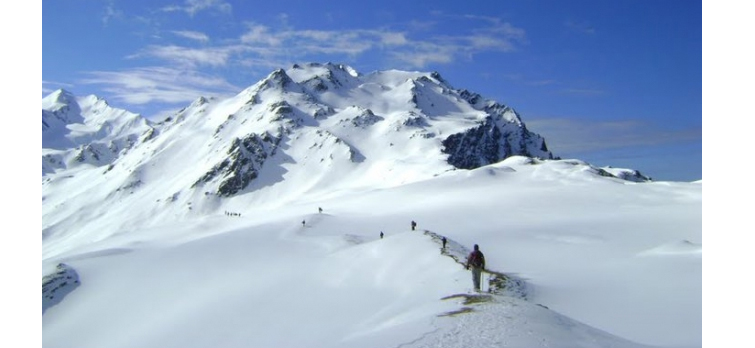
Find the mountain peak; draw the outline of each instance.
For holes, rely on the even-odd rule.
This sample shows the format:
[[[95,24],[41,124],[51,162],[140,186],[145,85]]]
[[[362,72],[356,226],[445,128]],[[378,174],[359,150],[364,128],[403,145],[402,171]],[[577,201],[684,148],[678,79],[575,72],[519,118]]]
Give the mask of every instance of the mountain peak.
[[[42,109],[48,109],[56,107],[54,106],[70,105],[76,103],[76,98],[74,94],[64,89],[58,89],[48,95],[42,99]]]
[[[435,71],[434,70],[431,74],[430,72],[430,77],[441,83],[447,87],[451,88],[451,85],[441,76],[439,72]]]
[[[361,74],[351,67],[347,65],[328,62],[329,63],[312,63],[294,64],[287,72],[294,81],[317,92],[323,92],[332,88],[349,87],[356,86]]]
[[[66,98],[75,98],[74,94],[69,91],[65,89],[62,88],[57,90],[49,95],[57,99]]]
[[[274,87],[284,88],[289,85],[289,83],[293,82],[291,78],[289,77],[284,69],[279,68],[275,70],[266,77],[264,81],[266,86],[271,87],[276,86]]]
[[[291,69],[306,70],[316,70],[321,67],[330,71],[341,71],[345,72],[353,77],[359,77],[360,73],[355,69],[350,66],[343,64],[329,62],[325,63],[309,62],[311,63],[293,64]]]

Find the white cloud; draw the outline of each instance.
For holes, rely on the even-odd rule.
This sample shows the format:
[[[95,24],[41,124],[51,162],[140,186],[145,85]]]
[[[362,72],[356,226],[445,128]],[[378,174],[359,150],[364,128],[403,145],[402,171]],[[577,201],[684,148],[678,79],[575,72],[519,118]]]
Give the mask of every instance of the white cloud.
[[[205,95],[217,90],[226,92],[239,90],[224,80],[200,74],[198,69],[240,67],[247,70],[276,68],[294,62],[313,59],[339,61],[345,58],[352,59],[360,55],[382,56],[400,64],[396,68],[421,68],[435,64],[448,64],[462,58],[467,59],[478,53],[495,51],[506,52],[516,49],[516,44],[526,41],[524,31],[494,18],[461,18],[466,21],[475,20],[479,22],[473,30],[446,35],[427,36],[427,32],[415,29],[404,31],[381,28],[377,29],[330,30],[296,29],[286,24],[288,18],[284,13],[278,17],[285,24],[278,28],[248,22],[246,31],[233,40],[217,40],[225,44],[209,47],[201,45],[210,42],[209,36],[201,32],[186,30],[173,30],[172,35],[192,40],[188,45],[165,44],[148,46],[128,58],[156,58],[168,62],[168,68],[151,67],[112,72],[104,71],[90,72],[84,83],[105,85],[107,91],[120,100],[135,104],[158,102],[177,103],[191,101],[198,95]],[[230,5],[222,1],[207,0],[201,1],[189,0],[182,5],[162,9],[166,11],[184,11],[192,16],[200,11],[211,10],[230,12]]]
[[[403,33],[397,32],[387,32],[379,35],[381,39],[381,43],[385,45],[399,46],[408,44],[409,42]]]
[[[166,12],[186,12],[191,18],[201,11],[212,10],[223,13],[229,14],[232,10],[232,6],[227,2],[220,0],[186,0],[183,5],[174,5],[163,7],[162,10]]]
[[[476,36],[472,36],[468,38],[469,44],[468,49],[470,49],[482,51],[490,49],[491,50],[510,51],[514,49],[513,45],[510,41],[503,39],[491,36],[485,35],[480,35]]]
[[[195,31],[172,31],[172,33],[178,36],[205,43],[210,41],[209,36],[203,33]]]
[[[488,30],[492,32],[500,34],[509,39],[524,42],[526,42],[526,34],[524,30],[520,28],[515,27],[509,23],[496,23],[496,25]]]
[[[564,24],[566,28],[570,30],[571,31],[585,34],[592,35],[596,33],[596,30],[589,23],[585,22],[579,22],[579,23],[572,21],[566,21]]]
[[[397,51],[393,53],[393,57],[398,60],[405,62],[414,67],[423,67],[433,63],[443,63],[441,64],[451,63],[454,59],[456,54],[458,54],[458,47],[454,46],[428,43],[414,43],[409,51]]]
[[[189,48],[175,45],[163,46],[154,45],[149,46],[140,53],[129,57],[130,58],[136,58],[142,56],[150,56],[166,60],[179,65],[187,67],[206,66],[213,66],[217,67],[226,65],[230,55],[235,49],[231,46],[226,47],[196,48]]]
[[[276,36],[276,34],[270,32],[269,27],[262,25],[257,25],[253,24],[249,26],[249,30],[239,38],[242,44],[266,44],[270,46],[279,46],[282,40]]]
[[[116,18],[122,16],[122,11],[116,9],[115,6],[114,1],[110,0],[107,4],[104,10],[104,14],[101,19],[104,25],[108,25],[109,23],[111,18]]]
[[[228,95],[239,92],[240,88],[229,83],[224,79],[203,74],[195,71],[160,67],[150,67],[119,71],[97,71],[87,73],[90,77],[81,81],[80,83],[104,85],[103,89],[112,95],[112,99],[131,104],[141,105],[155,102],[172,103],[183,103],[190,102],[199,96],[220,95]]]
[[[404,65],[396,68],[422,68],[434,64],[448,64],[460,59],[472,59],[475,54],[486,52],[507,52],[515,50],[518,44],[527,42],[524,30],[493,17],[465,16],[453,16],[454,20],[475,21],[474,28],[463,32],[455,32],[451,35],[428,35],[427,26],[435,26],[436,22],[426,22],[419,28],[416,22],[408,23],[409,30],[375,29],[331,30],[297,29],[287,24],[289,18],[285,13],[278,16],[282,24],[277,28],[255,23],[248,23],[246,31],[233,40],[217,41],[227,43],[210,47],[171,44],[149,46],[128,58],[152,57],[164,60],[172,64],[191,69],[202,67],[248,66],[253,62],[259,61],[276,66],[295,61],[324,59],[338,61],[368,54],[377,57],[384,57]],[[165,7],[165,11],[184,11],[192,15],[200,11],[211,9],[229,11],[230,5],[218,0],[190,0],[179,6]],[[210,40],[206,34],[197,31],[175,30],[172,34],[204,44]]]
[[[518,43],[526,43],[526,36],[524,30],[494,18],[484,18],[481,26],[469,33],[421,38],[408,32],[385,29],[360,29],[335,31],[331,30],[298,30],[290,28],[277,30],[264,25],[250,24],[247,32],[240,36],[239,40],[247,53],[264,54],[266,59],[277,57],[285,57],[289,59],[295,59],[314,54],[345,55],[352,57],[373,50],[414,67],[423,67],[435,63],[448,64],[461,57],[468,58],[478,53],[492,51],[507,52],[515,50]],[[465,17],[465,20],[480,19],[476,17]]]

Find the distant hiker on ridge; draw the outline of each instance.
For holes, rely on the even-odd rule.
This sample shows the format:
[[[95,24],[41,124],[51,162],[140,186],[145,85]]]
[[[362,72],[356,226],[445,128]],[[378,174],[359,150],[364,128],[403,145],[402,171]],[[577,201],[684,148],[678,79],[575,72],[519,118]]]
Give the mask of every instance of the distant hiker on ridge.
[[[319,213],[322,213],[323,211],[324,210],[320,207],[318,207]]]
[[[411,227],[412,231],[414,231],[416,227],[417,223],[415,221],[411,221]]]
[[[479,250],[479,246],[475,243],[474,250],[469,255],[467,259],[466,266],[467,271],[471,265],[472,269],[473,283],[475,291],[480,291],[480,287],[481,277],[482,272],[485,268],[485,259],[483,253]]]
[[[446,237],[443,237],[442,240],[442,249],[445,249],[446,247],[447,240]]]
[[[302,226],[305,226],[305,220],[302,220]]]
[[[380,234],[380,238],[383,239],[384,234],[381,230]]]

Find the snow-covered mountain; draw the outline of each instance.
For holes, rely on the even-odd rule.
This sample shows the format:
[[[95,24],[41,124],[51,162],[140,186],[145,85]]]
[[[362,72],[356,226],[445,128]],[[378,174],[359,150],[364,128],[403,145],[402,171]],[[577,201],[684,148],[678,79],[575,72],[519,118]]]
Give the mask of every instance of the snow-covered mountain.
[[[81,165],[101,166],[110,164],[134,146],[147,140],[156,134],[151,122],[134,113],[110,107],[106,101],[93,95],[79,98],[64,90],[59,90],[42,99],[42,175]]]
[[[96,96],[78,97],[61,90],[43,99],[43,156],[42,197],[44,345],[70,344],[75,346],[374,347],[589,346],[639,347],[645,345],[698,346],[701,245],[701,183],[656,183],[632,169],[599,168],[580,160],[555,158],[542,137],[529,130],[514,109],[448,83],[439,74],[390,70],[363,74],[345,65],[310,63],[277,70],[230,99],[200,98],[164,121],[153,122],[130,112],[113,108]],[[469,275],[458,262],[479,242],[489,259],[488,295],[469,293]],[[439,253],[436,247],[441,235],[451,240],[449,248]],[[656,279],[664,279],[664,289],[647,290]],[[408,223],[419,220],[420,232],[408,231]],[[634,314],[621,315],[611,305]],[[676,329],[659,330],[673,321]]]
[[[455,168],[472,169],[518,155],[549,159],[554,158],[542,137],[529,131],[513,109],[465,90],[454,89],[436,73],[385,71],[362,75],[348,66],[329,64],[295,65],[287,70],[280,69],[231,98],[223,100],[201,98],[163,122],[153,123],[136,114],[113,108],[96,96],[76,97],[62,89],[43,99],[43,149],[42,166],[46,206],[58,207],[45,210],[44,234],[55,235],[55,229],[69,229],[66,220],[77,219],[81,212],[71,211],[55,202],[59,200],[89,202],[84,209],[87,215],[105,216],[105,212],[121,209],[124,194],[148,203],[127,208],[142,221],[149,220],[158,210],[177,214],[219,211],[229,197],[242,197],[243,204],[298,199],[305,193],[326,192],[357,187],[389,187],[426,179]],[[58,198],[47,192],[67,192]],[[74,179],[70,173],[81,172]]]

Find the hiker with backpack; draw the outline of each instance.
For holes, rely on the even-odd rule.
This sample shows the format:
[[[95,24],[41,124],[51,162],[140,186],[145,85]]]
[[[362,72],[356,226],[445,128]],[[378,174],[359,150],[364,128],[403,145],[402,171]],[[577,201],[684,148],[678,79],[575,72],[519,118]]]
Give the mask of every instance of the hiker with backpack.
[[[475,291],[480,291],[480,287],[482,271],[485,269],[485,261],[483,253],[479,250],[479,246],[475,243],[474,249],[469,255],[467,259],[466,266],[467,271],[471,266],[472,268],[473,283]]]

